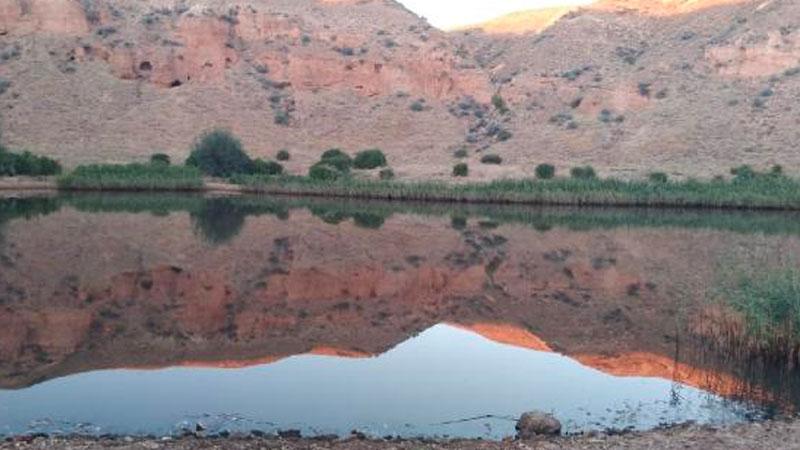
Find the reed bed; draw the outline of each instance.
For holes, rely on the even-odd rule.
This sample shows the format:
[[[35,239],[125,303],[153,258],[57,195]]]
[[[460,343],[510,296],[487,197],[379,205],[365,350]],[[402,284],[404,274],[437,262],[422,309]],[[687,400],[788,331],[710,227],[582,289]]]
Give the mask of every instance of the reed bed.
[[[788,351],[797,363],[800,356],[800,270],[793,267],[761,273],[751,274],[742,274],[731,289],[727,291],[725,297],[732,307],[744,316],[748,331],[756,340],[768,348],[776,347]]]
[[[204,189],[204,182],[200,171],[196,168],[183,166],[172,166],[164,164],[129,164],[125,165],[95,165],[79,166],[70,173],[58,178],[58,187],[63,190],[142,191],[191,191]]]
[[[335,180],[314,180],[303,177],[272,177],[242,175],[231,177],[231,182],[242,186],[244,191],[260,193],[369,199],[514,204],[568,205],[573,206],[631,206],[648,207],[768,209],[800,210],[800,182],[786,177],[761,177],[744,180],[725,181],[719,180],[705,182],[693,180],[682,182],[655,183],[648,181],[626,181],[610,179],[502,180],[480,183],[452,184],[441,182],[413,182],[362,180],[347,178]]]
[[[731,273],[723,273],[712,295],[718,302],[709,305],[698,330],[701,337],[715,349],[732,357],[752,359],[752,364],[764,364],[777,367],[783,366],[797,372],[800,368],[800,272],[795,262],[784,266],[774,268],[756,267],[728,269]]]

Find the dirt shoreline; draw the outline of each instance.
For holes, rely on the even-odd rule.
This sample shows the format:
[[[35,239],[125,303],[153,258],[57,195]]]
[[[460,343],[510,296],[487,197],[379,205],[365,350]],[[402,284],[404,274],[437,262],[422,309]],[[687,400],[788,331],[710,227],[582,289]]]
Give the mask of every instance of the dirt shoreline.
[[[195,450],[200,449],[281,449],[285,450],[306,449],[363,450],[370,449],[417,450],[421,449],[442,450],[458,449],[473,450],[538,449],[754,449],[800,449],[800,420],[789,420],[744,424],[719,428],[705,426],[685,425],[660,430],[613,435],[600,433],[569,437],[543,438],[539,440],[522,441],[509,439],[501,442],[486,441],[477,439],[444,441],[428,440],[366,439],[362,436],[353,436],[346,439],[328,438],[285,438],[264,436],[218,437],[146,438],[118,437],[105,437],[99,438],[31,436],[8,439],[0,445],[0,450],[21,449],[63,449],[67,450],[114,449],[126,450],[161,449]]]
[[[5,178],[0,180],[0,191],[12,192],[17,191],[21,192],[32,191],[59,192],[138,192],[135,190],[103,190],[89,189],[85,190],[79,189],[61,189],[55,180],[51,179],[15,178]],[[226,183],[212,182],[206,182],[202,188],[194,189],[184,189],[183,192],[207,192],[211,193],[216,192],[242,193],[246,191],[240,186]],[[173,190],[160,190],[155,192],[177,192]],[[150,191],[141,191],[144,192],[152,192]]]

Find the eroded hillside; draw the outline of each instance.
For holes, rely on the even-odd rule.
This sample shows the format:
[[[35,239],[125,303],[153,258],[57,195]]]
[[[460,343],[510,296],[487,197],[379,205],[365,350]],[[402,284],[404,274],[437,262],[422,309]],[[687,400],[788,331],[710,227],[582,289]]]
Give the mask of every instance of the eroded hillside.
[[[792,173],[800,166],[800,156],[793,149],[799,137],[794,101],[800,92],[800,5],[790,0],[733,1],[729,0],[640,2],[608,0],[580,9],[517,14],[479,30],[443,33],[392,0],[241,0],[212,1],[0,0],[0,101],[4,144],[58,157],[69,166],[90,162],[129,162],[162,150],[180,161],[196,136],[210,127],[231,127],[254,156],[269,157],[284,147],[293,153],[287,169],[303,174],[325,148],[340,147],[353,151],[380,146],[401,179],[450,178],[455,150],[467,148],[472,179],[529,176],[536,163],[551,162],[563,167],[592,163],[603,173],[627,178],[662,169],[678,177],[723,175],[735,164],[782,165]],[[505,160],[499,167],[480,164],[481,155],[496,152]],[[497,92],[506,101],[508,111],[490,101]]]
[[[514,139],[494,147],[514,165],[547,159],[567,166],[582,162],[594,164],[619,177],[660,169],[678,176],[712,176],[726,173],[728,167],[739,164],[797,166],[798,156],[792,149],[798,139],[794,101],[800,91],[800,22],[800,4],[790,1],[753,1],[659,2],[604,1],[587,8],[573,10],[540,33],[497,34],[498,24],[494,22],[487,33],[478,31],[461,32],[462,45],[472,50],[511,107]]]

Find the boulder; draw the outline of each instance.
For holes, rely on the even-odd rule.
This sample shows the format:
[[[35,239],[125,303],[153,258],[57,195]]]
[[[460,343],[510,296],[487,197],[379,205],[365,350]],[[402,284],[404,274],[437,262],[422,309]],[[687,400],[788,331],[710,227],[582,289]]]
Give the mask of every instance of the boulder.
[[[531,439],[537,436],[549,436],[560,435],[562,426],[560,422],[551,415],[540,411],[531,411],[523,414],[516,424],[517,435],[518,439],[526,440]]]

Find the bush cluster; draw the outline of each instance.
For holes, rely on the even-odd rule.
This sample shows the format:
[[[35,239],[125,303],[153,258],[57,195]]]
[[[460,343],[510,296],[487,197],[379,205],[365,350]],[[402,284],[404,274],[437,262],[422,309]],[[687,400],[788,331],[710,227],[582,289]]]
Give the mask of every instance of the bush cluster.
[[[213,130],[202,135],[194,144],[189,157],[186,161],[186,165],[199,168],[205,174],[217,177],[227,177],[235,174],[248,173],[252,162],[250,158],[245,152],[240,141],[227,131],[221,130]]]
[[[282,165],[276,162],[272,161],[266,161],[261,159],[257,159],[252,161],[250,169],[249,174],[262,175],[278,175],[282,174],[284,169]]]
[[[759,172],[749,165],[743,165],[731,169],[730,173],[734,176],[734,181],[739,182],[743,182],[763,179],[776,178],[780,178],[784,177],[783,167],[780,165],[774,165],[769,172]]]
[[[352,158],[346,153],[338,148],[334,148],[326,151],[322,154],[320,162],[332,166],[344,174],[348,174],[353,164]]]
[[[348,176],[351,169],[364,170],[369,170],[379,168],[386,168],[380,172],[380,178],[385,180],[394,178],[394,174],[392,170],[387,167],[387,159],[383,152],[379,149],[369,149],[360,152],[353,158],[341,149],[335,148],[325,151],[321,156],[320,161],[313,165],[309,170],[309,177],[316,180],[333,180]]]
[[[499,155],[495,154],[486,154],[480,159],[481,163],[486,164],[494,165],[498,165],[502,163],[502,159]]]
[[[157,153],[150,156],[150,163],[153,164],[159,164],[170,165],[171,163],[171,159],[168,154],[161,153]]]
[[[368,170],[386,166],[387,162],[386,158],[382,151],[378,149],[369,149],[357,153],[355,158],[353,161],[353,167],[357,169],[363,169]]]
[[[15,176],[19,175],[40,176],[47,176],[60,174],[62,170],[61,166],[56,160],[42,156],[35,155],[27,151],[20,153],[12,153],[0,145],[0,176]]]
[[[570,173],[572,178],[579,179],[595,179],[597,176],[595,171],[592,166],[585,166],[581,167],[576,167],[572,168]]]
[[[554,178],[556,169],[554,165],[548,164],[539,164],[535,169],[536,177],[539,179],[546,180]]]
[[[468,151],[467,149],[462,147],[454,152],[453,155],[456,158],[462,159],[468,157]]]
[[[278,163],[271,161],[267,162],[259,159],[253,160],[248,156],[239,140],[228,131],[219,129],[207,132],[200,136],[193,146],[189,157],[186,161],[187,166],[196,167],[207,175],[217,177],[229,177],[236,174],[246,174],[277,175],[283,173],[283,167]]]
[[[309,170],[309,178],[316,180],[330,181],[344,177],[348,175],[353,164],[352,158],[342,150],[337,148],[326,150],[322,155],[320,161],[313,165]]]
[[[313,165],[309,170],[309,177],[314,180],[327,181],[333,181],[345,176],[346,174],[339,170],[335,167],[325,162],[321,161]]]
[[[468,165],[465,163],[458,163],[460,164],[456,164],[453,168],[453,176],[458,177],[464,177],[468,176],[469,170]]]
[[[395,178],[395,175],[393,170],[389,168],[385,168],[380,171],[379,176],[381,180],[391,180]]]
[[[276,158],[279,161],[289,161],[291,158],[291,156],[287,149],[286,151],[285,149],[281,150],[277,153]]]

